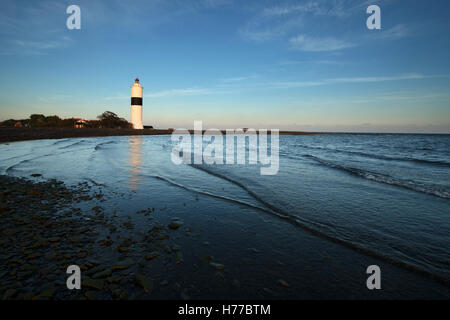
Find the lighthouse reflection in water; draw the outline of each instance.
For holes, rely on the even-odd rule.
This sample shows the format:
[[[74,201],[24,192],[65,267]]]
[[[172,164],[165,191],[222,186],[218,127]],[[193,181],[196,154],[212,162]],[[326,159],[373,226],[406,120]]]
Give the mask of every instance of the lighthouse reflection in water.
[[[129,163],[130,167],[129,172],[130,179],[129,180],[129,190],[136,190],[139,188],[142,163],[142,136],[129,136]]]

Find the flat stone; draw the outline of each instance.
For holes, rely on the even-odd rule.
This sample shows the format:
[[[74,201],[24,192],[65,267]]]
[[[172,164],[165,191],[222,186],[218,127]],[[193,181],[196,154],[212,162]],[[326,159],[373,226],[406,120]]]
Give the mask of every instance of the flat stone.
[[[281,286],[286,287],[290,287],[290,286],[285,280],[281,279],[279,279],[278,282]]]
[[[56,290],[53,286],[49,286],[44,288],[43,288],[41,293],[34,297],[33,296],[33,300],[47,299],[52,298]]]
[[[87,256],[89,254],[86,252],[79,252],[76,256],[79,258],[83,258]]]
[[[97,296],[97,292],[95,291],[90,290],[92,291],[87,291],[85,295],[88,299],[89,300],[95,300],[96,296]]]
[[[33,253],[27,256],[27,258],[31,260],[34,259],[39,258],[43,256],[41,253]]]
[[[154,259],[159,256],[159,253],[157,251],[153,251],[151,252],[147,255],[145,257],[146,260],[150,260]]]
[[[210,261],[210,263],[209,263],[211,267],[215,268],[217,270],[222,270],[226,267],[222,264]]]
[[[104,280],[97,279],[93,279],[87,278],[85,277],[82,281],[82,286],[84,286],[95,289],[100,290],[102,290],[104,286]]]
[[[93,274],[96,274],[105,270],[106,268],[103,266],[99,265],[97,266],[92,268],[87,271],[86,274],[87,275],[89,276]]]
[[[183,292],[185,291],[181,292],[180,296],[182,300],[190,300],[190,299],[189,295],[185,292]]]
[[[168,226],[170,229],[175,230],[179,228],[179,227],[183,225],[183,222],[180,220],[173,220],[175,221],[171,221],[171,222]]]
[[[203,256],[199,259],[203,262],[207,262],[213,260],[213,257],[211,256]]]
[[[136,281],[139,285],[143,287],[145,292],[148,293],[152,291],[153,289],[153,279],[138,273],[137,275],[136,273]]]
[[[124,253],[133,251],[134,250],[128,247],[122,247],[118,246],[117,249],[120,253]]]
[[[176,264],[181,264],[183,261],[183,254],[179,251],[177,251],[176,254]]]
[[[161,287],[162,286],[164,286],[168,285],[169,282],[166,280],[164,280],[160,282]]]
[[[133,262],[127,259],[128,260],[125,260],[116,265],[115,264],[112,268],[112,270],[121,270],[129,268],[133,263]]]
[[[96,279],[100,278],[104,278],[108,277],[112,274],[112,270],[110,269],[108,269],[97,273],[92,276],[92,278]]]
[[[268,288],[264,287],[263,290],[265,292],[269,294],[274,294],[274,292]]]
[[[110,277],[107,279],[108,283],[116,283],[120,281],[120,277],[118,276],[114,276]]]

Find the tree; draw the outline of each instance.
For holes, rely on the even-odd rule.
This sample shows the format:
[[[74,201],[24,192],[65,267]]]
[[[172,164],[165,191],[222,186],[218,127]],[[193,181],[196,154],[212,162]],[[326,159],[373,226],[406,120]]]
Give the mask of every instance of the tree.
[[[30,126],[33,127],[41,127],[45,125],[46,121],[45,122],[46,117],[42,114],[34,114],[30,115]]]
[[[73,118],[67,118],[69,119],[64,119],[60,121],[60,126],[63,127],[74,127],[74,126],[76,122],[77,121]]]
[[[4,120],[6,121],[1,122],[0,126],[3,127],[14,127],[14,125],[20,120],[10,119],[8,120]]]
[[[91,128],[100,128],[101,126],[101,124],[99,120],[88,120],[87,123],[86,127]]]
[[[58,116],[54,115],[55,116],[49,116],[45,118],[45,126],[48,127],[57,127],[61,126],[61,120]]]
[[[131,124],[126,120],[117,116],[118,115],[114,113],[109,111],[106,111],[97,117],[99,120],[102,127],[107,128],[130,128]]]

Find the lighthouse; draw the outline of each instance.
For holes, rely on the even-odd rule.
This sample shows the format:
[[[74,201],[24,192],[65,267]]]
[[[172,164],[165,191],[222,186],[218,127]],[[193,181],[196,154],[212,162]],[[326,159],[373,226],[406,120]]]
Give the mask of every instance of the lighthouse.
[[[138,78],[136,78],[134,83],[131,87],[131,122],[134,129],[143,129],[142,115],[143,95],[143,88],[140,84]]]

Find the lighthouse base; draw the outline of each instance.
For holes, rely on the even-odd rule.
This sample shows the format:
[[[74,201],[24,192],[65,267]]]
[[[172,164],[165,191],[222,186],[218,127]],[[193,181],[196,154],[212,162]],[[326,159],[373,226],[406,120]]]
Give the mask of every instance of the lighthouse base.
[[[133,129],[143,129],[142,114],[142,106],[132,105],[131,108],[131,121]]]

